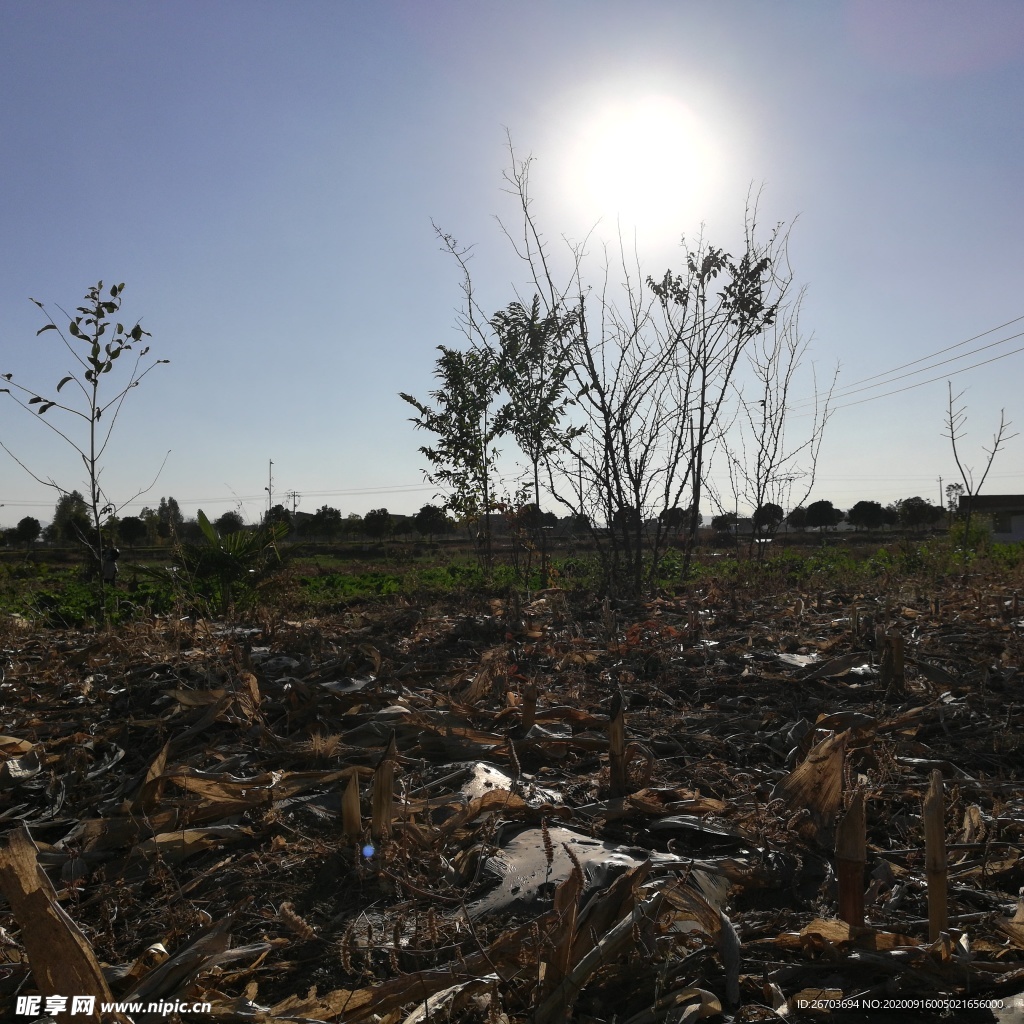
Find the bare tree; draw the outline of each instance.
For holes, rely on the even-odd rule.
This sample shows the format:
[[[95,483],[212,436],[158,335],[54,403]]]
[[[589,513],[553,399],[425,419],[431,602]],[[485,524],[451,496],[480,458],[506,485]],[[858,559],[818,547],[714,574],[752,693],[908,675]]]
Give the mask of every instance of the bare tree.
[[[790,507],[793,484],[800,480],[798,505],[803,505],[814,487],[819,451],[831,412],[832,396],[838,375],[837,368],[826,392],[819,392],[816,373],[812,370],[813,396],[808,405],[811,422],[796,442],[791,441],[794,386],[810,342],[799,330],[799,315],[803,297],[802,291],[791,305],[781,307],[775,323],[747,346],[748,383],[736,386],[737,418],[734,431],[723,430],[722,443],[737,499],[742,498],[756,513],[770,505]],[[761,537],[774,535],[773,519],[762,517],[769,528],[758,531]],[[752,532],[748,554],[752,554],[756,544],[760,559],[764,549]]]
[[[689,570],[711,450],[726,415],[738,366],[750,343],[774,326],[793,279],[786,255],[787,231],[779,224],[763,242],[758,235],[756,201],[748,201],[742,251],[738,258],[700,237],[692,245],[683,239],[684,271],[645,280],[635,253],[629,255],[620,235],[613,288],[611,264],[606,250],[602,283],[596,294],[582,285],[583,245],[569,246],[569,269],[562,286],[555,283],[551,256],[532,213],[529,186],[530,160],[518,162],[510,145],[512,168],[505,176],[522,216],[518,238],[506,229],[549,313],[557,309],[575,309],[576,329],[566,340],[575,384],[574,435],[547,458],[549,492],[570,512],[607,525],[607,535],[597,537],[609,586],[636,595],[644,584],[645,555],[651,584],[670,535],[664,511],[680,507],[689,508],[683,573]]]
[[[963,397],[964,392],[953,395],[951,382],[947,382],[949,394],[945,436],[950,439],[954,458],[963,483],[963,491],[966,498],[966,511],[964,533],[964,557],[966,561],[973,507],[973,499],[979,495],[990,471],[996,455],[1003,445],[1018,434],[1007,434],[1012,423],[1005,419],[1005,409],[1001,409],[999,426],[993,437],[992,447],[982,449],[988,456],[984,471],[976,485],[972,467],[963,465],[957,444],[963,439],[967,416],[966,407],[958,404]]]
[[[786,250],[788,233],[782,224],[775,226],[764,243],[758,237],[757,204],[748,197],[744,226],[744,251],[739,260],[701,240],[693,250],[684,244],[686,276],[666,273],[659,285],[648,279],[660,301],[671,337],[678,340],[675,394],[681,421],[669,437],[672,456],[672,486],[677,488],[676,502],[685,486],[689,485],[691,509],[699,508],[714,439],[718,436],[742,357],[763,334],[775,327],[792,281]],[[698,522],[694,514],[688,536],[683,571],[688,574]]]

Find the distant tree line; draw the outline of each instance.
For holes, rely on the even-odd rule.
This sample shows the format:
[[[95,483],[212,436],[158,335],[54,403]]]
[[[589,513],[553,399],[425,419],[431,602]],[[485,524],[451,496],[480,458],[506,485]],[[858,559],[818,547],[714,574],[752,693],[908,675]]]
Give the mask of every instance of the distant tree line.
[[[756,536],[773,537],[783,525],[796,530],[811,529],[827,530],[845,521],[856,529],[874,530],[884,527],[899,527],[912,530],[933,526],[942,520],[947,514],[946,510],[918,496],[895,501],[884,507],[880,502],[867,500],[858,502],[845,513],[828,500],[818,500],[806,506],[797,506],[787,515],[778,504],[768,503],[756,509],[751,518],[752,533]],[[712,528],[719,533],[732,533],[740,520],[735,512],[717,514],[711,521]]]
[[[937,525],[947,514],[954,515],[959,492],[954,485],[947,489],[948,511],[916,495],[884,505],[870,500],[859,501],[845,513],[826,499],[795,508],[787,515],[778,503],[764,503],[749,517],[753,537],[771,538],[783,528],[828,530],[845,521],[858,530],[875,530],[884,527],[917,530]],[[417,536],[431,540],[455,533],[461,524],[472,526],[473,517],[456,520],[441,506],[426,503],[414,516],[395,516],[386,507],[346,516],[338,509],[324,504],[312,515],[297,517],[281,504],[271,508],[262,522],[286,524],[294,538],[329,542],[359,539],[382,541],[392,537]],[[140,546],[157,546],[175,539],[191,542],[201,541],[201,531],[196,519],[185,519],[175,497],[163,497],[155,508],[144,508],[139,515],[109,519],[104,528],[109,542],[122,544],[131,551]],[[85,498],[74,490],[58,499],[51,522],[44,528],[35,517],[25,517],[1,535],[7,547],[24,547],[27,554],[39,540],[49,545],[78,544],[91,528]],[[649,521],[642,526],[648,533],[653,525],[670,536],[687,531],[692,522],[702,525],[705,517],[698,511],[674,507],[661,513],[656,523]],[[518,528],[554,527],[560,520],[530,503],[505,516],[510,534]],[[212,522],[220,536],[257,528],[257,524],[247,525],[240,512],[228,510]],[[739,518],[734,511],[713,516],[709,525],[719,535],[735,534]],[[568,520],[577,533],[591,533],[593,525],[587,517],[577,516]],[[610,527],[614,530],[633,517],[631,510],[620,510]]]

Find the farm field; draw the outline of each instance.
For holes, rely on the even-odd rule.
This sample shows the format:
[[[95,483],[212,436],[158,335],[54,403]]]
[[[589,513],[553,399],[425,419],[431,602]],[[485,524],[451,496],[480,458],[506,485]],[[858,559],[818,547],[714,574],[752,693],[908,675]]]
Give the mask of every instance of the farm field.
[[[843,551],[792,551],[756,566],[726,552],[704,560],[688,584],[667,583],[648,601],[602,601],[588,585],[586,559],[554,558],[556,585],[538,591],[483,581],[470,560],[299,558],[261,583],[248,608],[225,619],[199,616],[154,584],[146,616],[126,562],[118,597],[124,620],[110,629],[55,625],[67,569],[5,570],[0,807],[11,841],[2,858],[0,1005],[12,1005],[44,975],[108,1000],[211,1004],[210,1012],[173,1011],[163,1019],[285,1021],[628,1021],[822,1019],[887,1020],[997,1020],[983,1001],[1024,999],[1024,802],[1024,620],[1021,559],[1013,549],[957,569],[938,545],[902,545],[857,561]]]
[[[744,1024],[775,1022],[1024,1024],[1024,467],[1021,453],[1023,159],[1024,10],[1019,3],[543,4],[310,3],[114,5],[20,4],[0,35],[6,180],[0,203],[7,250],[0,388],[0,1024]]]

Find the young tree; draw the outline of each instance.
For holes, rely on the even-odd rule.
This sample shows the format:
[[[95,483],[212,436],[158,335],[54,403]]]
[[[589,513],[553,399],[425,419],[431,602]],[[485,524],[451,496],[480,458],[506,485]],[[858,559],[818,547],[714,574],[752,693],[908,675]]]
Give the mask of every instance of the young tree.
[[[675,357],[679,370],[675,395],[682,429],[672,447],[679,451],[683,485],[689,483],[693,508],[699,504],[713,439],[723,435],[722,425],[729,392],[733,392],[742,356],[763,375],[767,395],[779,399],[774,441],[765,415],[759,445],[760,454],[753,506],[765,503],[776,469],[800,452],[786,453],[782,436],[788,399],[788,377],[784,391],[778,385],[780,339],[789,338],[792,374],[799,362],[802,343],[785,307],[792,282],[787,253],[788,231],[778,224],[765,242],[759,238],[756,202],[747,201],[742,252],[738,258],[701,240],[693,250],[685,245],[686,277],[667,272],[660,283],[647,279],[661,304],[668,335],[680,343]],[[688,573],[697,524],[692,522],[683,571]],[[775,337],[776,356],[765,364],[765,337]]]
[[[502,425],[491,409],[500,388],[497,359],[493,350],[483,347],[464,352],[440,346],[435,375],[443,384],[429,395],[438,404],[436,409],[405,393],[399,395],[417,410],[419,415],[410,419],[417,427],[439,435],[435,445],[419,448],[434,468],[426,474],[428,481],[451,490],[445,506],[458,515],[478,519],[483,516],[486,566],[491,567],[490,514],[494,507],[492,478],[497,456],[493,443],[502,431]]]
[[[213,525],[220,536],[225,536],[229,534],[236,533],[244,529],[245,525],[243,518],[236,510],[228,510],[220,515],[213,523]]]
[[[434,534],[450,532],[452,524],[446,515],[443,509],[431,504],[425,504],[414,517],[414,526],[417,532],[428,537],[432,542]]]
[[[578,431],[560,428],[568,408],[575,403],[568,391],[568,380],[571,370],[569,339],[576,330],[577,310],[564,312],[557,307],[542,316],[540,295],[535,295],[529,311],[521,302],[514,302],[491,318],[490,324],[498,340],[498,381],[509,398],[502,411],[502,421],[530,462],[535,508],[541,510],[540,468],[543,460],[559,451]],[[540,529],[541,568],[542,586],[547,586],[548,571],[546,536]]]
[[[24,544],[26,548],[26,560],[31,549],[31,545],[38,539],[42,531],[41,523],[33,517],[23,517],[11,533],[12,539],[19,544]]]
[[[533,214],[529,189],[530,160],[518,161],[510,143],[511,168],[505,175],[521,224],[515,232],[501,225],[524,266],[533,301],[511,307],[488,322],[475,304],[465,254],[449,236],[441,236],[463,270],[467,303],[463,321],[477,359],[494,358],[485,325],[499,335],[498,355],[509,338],[523,350],[550,346],[552,375],[532,377],[521,420],[529,436],[517,437],[527,453],[539,453],[549,495],[573,516],[586,516],[600,528],[593,533],[608,590],[637,595],[654,581],[672,529],[660,513],[675,508],[691,509],[682,574],[687,575],[697,532],[697,512],[715,446],[735,395],[734,379],[747,347],[775,324],[792,283],[782,226],[763,237],[757,226],[756,208],[749,204],[737,256],[700,238],[693,244],[684,239],[681,272],[667,270],[659,281],[645,276],[620,239],[615,266],[606,256],[602,280],[593,288],[583,282],[584,243],[568,245],[569,269],[557,284],[555,262]],[[403,395],[421,412],[417,424],[458,440],[447,448],[423,449],[433,463],[453,472],[454,482],[487,480],[489,443],[481,443],[484,422],[497,434],[508,421],[486,415],[496,391],[486,373],[474,376],[488,399],[472,407],[471,429],[454,430],[443,413],[466,405],[455,395],[435,391],[439,413]],[[532,418],[537,394],[554,418]],[[497,387],[516,388],[515,380],[498,375]],[[535,472],[534,498],[539,499],[539,474]],[[564,429],[556,417],[564,412],[568,426]],[[542,442],[546,424],[557,424]],[[516,416],[511,402],[506,416]]]
[[[392,519],[386,507],[369,511],[363,520],[363,528],[368,537],[380,540],[386,539],[392,531]]]
[[[127,394],[156,366],[170,361],[165,359],[144,362],[150,350],[141,340],[149,335],[138,322],[129,329],[112,319],[120,310],[124,284],[113,285],[105,298],[102,281],[89,289],[73,317],[66,315],[68,325],[65,334],[41,302],[32,299],[49,321],[36,335],[55,330],[74,363],[48,395],[15,381],[11,372],[1,374],[10,386],[0,389],[23,409],[37,412],[36,418],[72,447],[82,460],[88,480],[88,507],[93,532],[79,538],[91,551],[97,567],[103,565],[105,544],[103,522],[116,514],[119,505],[110,500],[102,486],[103,459]],[[106,383],[122,355],[130,366],[125,383],[109,392]],[[2,443],[0,444],[33,478],[63,494],[67,492],[55,480],[38,477]],[[100,608],[105,607],[102,573],[98,573]],[[66,426],[59,426],[49,414],[52,409],[63,415]],[[64,397],[60,392],[70,384],[72,397]],[[135,493],[128,502],[146,491],[148,487]],[[81,436],[73,427],[81,426]]]
[[[79,542],[86,537],[89,530],[89,511],[83,495],[79,491],[74,490],[59,497],[55,506],[52,524],[54,535],[53,540]]]
[[[920,527],[932,525],[940,520],[944,514],[942,508],[934,505],[919,496],[909,498],[896,502],[900,525],[915,530]]]
[[[802,506],[798,506],[790,512],[785,521],[788,525],[794,529],[803,529],[808,525],[807,520],[807,509]]]
[[[963,464],[960,457],[958,444],[963,438],[966,419],[966,407],[955,405],[963,397],[963,392],[954,397],[952,391],[951,383],[948,382],[949,401],[946,422],[946,436],[950,439],[955,461],[963,482],[963,489],[966,500],[966,512],[964,528],[964,539],[970,538],[973,499],[979,495],[992,466],[995,456],[1003,445],[1017,435],[1007,433],[1011,425],[1005,418],[1005,410],[1000,410],[1000,423],[994,436],[991,449],[983,449],[988,456],[984,471],[976,485],[972,468]],[[965,562],[967,557],[967,544],[964,543],[964,556]]]
[[[784,510],[777,504],[768,502],[755,509],[752,519],[752,525],[760,536],[773,536],[785,518]]]
[[[843,519],[842,511],[835,508],[830,500],[819,500],[808,506],[806,512],[806,526],[813,528],[817,527],[822,534],[826,528],[835,525]]]
[[[783,230],[775,229],[765,241],[759,237],[755,209],[748,207],[741,250],[737,257],[699,237],[693,244],[683,239],[683,271],[667,270],[660,280],[642,276],[636,256],[628,256],[620,238],[617,274],[621,274],[617,301],[610,290],[611,266],[606,262],[603,283],[591,290],[582,283],[583,245],[569,248],[573,266],[565,287],[555,286],[548,253],[529,206],[529,160],[516,165],[513,153],[513,170],[507,177],[522,212],[523,230],[516,252],[526,261],[546,312],[572,308],[576,325],[568,344],[578,434],[548,460],[550,490],[567,511],[610,524],[608,547],[595,535],[609,587],[638,595],[644,583],[645,554],[648,558],[647,584],[652,585],[669,537],[659,513],[675,507],[691,508],[682,573],[688,574],[698,524],[696,519],[713,444],[732,391],[733,378],[746,346],[773,324],[790,283]]]
[[[838,368],[826,393],[819,394],[816,372],[811,374],[812,400],[802,404],[811,420],[805,434],[793,442],[790,426],[799,371],[811,341],[800,333],[799,318],[803,292],[794,301],[781,303],[775,321],[746,346],[745,384],[736,383],[737,411],[735,426],[722,432],[721,440],[737,502],[742,499],[756,510],[764,506],[780,507],[789,503],[792,486],[798,479],[802,490],[797,505],[806,500],[814,487],[820,449],[831,412],[832,396],[838,375]],[[758,535],[772,537],[783,520],[782,514],[773,525],[766,524],[757,530]],[[784,240],[778,259],[788,259]],[[750,554],[756,545],[756,535],[751,535]],[[764,545],[757,546],[758,558],[763,557]]]
[[[132,550],[141,541],[146,539],[149,533],[148,526],[141,517],[125,517],[119,523],[119,535],[122,541]]]
[[[311,531],[315,537],[324,537],[330,541],[341,532],[343,520],[342,513],[338,509],[325,505],[317,510],[311,521]]]
[[[848,521],[856,528],[876,529],[885,523],[885,511],[879,502],[873,501],[859,501],[848,512]]]

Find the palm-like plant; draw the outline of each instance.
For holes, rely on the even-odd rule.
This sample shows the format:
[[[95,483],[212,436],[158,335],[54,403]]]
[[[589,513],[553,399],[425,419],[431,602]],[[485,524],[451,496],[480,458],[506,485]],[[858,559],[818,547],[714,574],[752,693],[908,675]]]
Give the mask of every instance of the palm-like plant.
[[[216,608],[224,618],[240,605],[251,603],[257,592],[258,586],[281,560],[277,544],[289,531],[286,523],[274,522],[254,530],[242,530],[220,535],[203,511],[198,510],[197,521],[203,536],[203,543],[178,543],[176,551],[177,567],[149,569],[148,574],[183,591],[193,603],[208,610]]]

